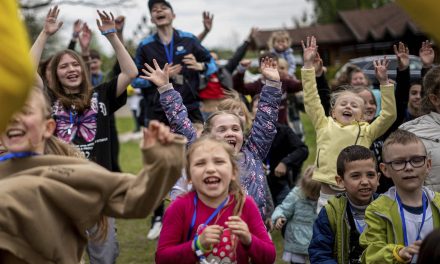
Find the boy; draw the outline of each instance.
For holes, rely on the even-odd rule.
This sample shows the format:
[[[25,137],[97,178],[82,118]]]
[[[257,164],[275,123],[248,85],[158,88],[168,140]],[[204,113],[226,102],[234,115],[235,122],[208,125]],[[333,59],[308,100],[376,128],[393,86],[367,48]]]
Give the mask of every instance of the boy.
[[[382,195],[369,206],[366,212],[365,220],[367,224],[365,231],[360,238],[360,245],[366,248],[362,256],[362,263],[415,263],[421,242],[434,228],[440,227],[439,216],[440,196],[422,185],[431,167],[431,160],[428,156],[424,145],[420,139],[413,133],[402,130],[397,130],[384,141],[382,153],[384,162],[379,165],[385,176],[393,180],[395,187],[391,187],[388,192]]]
[[[359,236],[362,232],[365,226],[364,216],[366,208],[377,196],[375,192],[377,188],[379,180],[379,176],[376,171],[376,160],[374,154],[367,148],[359,145],[347,146],[342,150],[337,159],[337,173],[336,180],[339,185],[344,186],[346,192],[330,199],[328,203],[320,212],[313,228],[313,235],[312,240],[309,246],[309,254],[311,263],[360,263],[360,259],[363,249],[359,244]]]

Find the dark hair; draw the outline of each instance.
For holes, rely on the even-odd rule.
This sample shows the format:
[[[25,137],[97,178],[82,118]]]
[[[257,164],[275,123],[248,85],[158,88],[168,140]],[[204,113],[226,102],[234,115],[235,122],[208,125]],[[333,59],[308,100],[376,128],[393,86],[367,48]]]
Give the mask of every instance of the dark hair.
[[[417,264],[436,263],[440,263],[440,230],[438,229],[434,229],[423,241],[420,248],[417,261]]]
[[[48,81],[45,74],[48,67],[49,67],[52,60],[53,56],[51,56],[45,60],[40,61],[38,68],[38,71],[45,85],[50,88],[49,85]],[[50,68],[49,69],[50,71]]]
[[[367,160],[372,159],[375,165],[374,167],[376,167],[377,162],[374,153],[366,147],[358,145],[354,145],[346,147],[342,150],[338,156],[337,161],[337,174],[342,178],[344,177],[345,169],[347,163],[356,161],[361,160]]]
[[[89,71],[80,55],[72,50],[63,50],[54,55],[52,60],[51,67],[51,72],[53,80],[51,90],[56,98],[60,100],[61,103],[64,107],[69,109],[74,104],[78,112],[82,112],[82,111],[90,106],[90,101],[93,90],[90,80]],[[80,86],[80,90],[79,94],[72,95],[66,93],[58,77],[57,72],[58,65],[62,57],[67,54],[72,57],[79,63],[82,70],[81,74],[82,80]]]
[[[390,145],[397,144],[406,145],[412,143],[420,143],[423,147],[425,149],[425,153],[426,153],[426,149],[423,143],[420,138],[419,138],[413,133],[405,130],[399,129],[397,129],[389,135],[387,139],[385,140],[383,145],[382,148],[382,154],[383,160],[385,160],[384,156],[385,158],[386,151]]]
[[[100,54],[97,50],[93,49],[90,49],[90,58],[92,59],[96,59],[101,60],[101,58]]]
[[[431,68],[425,76],[423,80],[422,96],[421,105],[421,109],[422,113],[427,114],[431,112],[432,111],[436,111],[435,107],[434,106],[429,98],[429,95],[434,94],[432,95],[440,96],[440,66],[436,66],[436,67]]]
[[[150,11],[151,14],[152,9],[154,5],[154,4],[158,3],[162,3],[171,9],[172,12],[173,10],[173,9],[171,5],[168,1],[162,0],[149,0],[148,3],[148,7]]]

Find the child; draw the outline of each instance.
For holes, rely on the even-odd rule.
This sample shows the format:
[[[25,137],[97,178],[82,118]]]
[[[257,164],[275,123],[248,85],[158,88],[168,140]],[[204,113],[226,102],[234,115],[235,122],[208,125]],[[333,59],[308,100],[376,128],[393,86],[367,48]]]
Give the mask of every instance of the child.
[[[166,194],[179,175],[183,165],[184,138],[175,138],[164,125],[154,122],[144,132],[144,140],[141,146],[144,157],[144,168],[136,178],[132,175],[111,172],[93,162],[83,159],[55,155],[44,155],[48,140],[52,135],[55,128],[55,121],[50,118],[50,105],[40,89],[33,89],[25,106],[11,118],[8,126],[1,136],[2,143],[10,152],[0,158],[0,227],[0,263],[79,263],[88,239],[87,231],[99,221],[101,215],[122,218],[134,218],[145,217],[153,210]]]
[[[239,184],[239,167],[235,160],[235,151],[231,145],[208,136],[205,136],[193,143],[187,153],[186,172],[195,190],[183,196],[172,203],[165,213],[162,231],[159,240],[156,255],[156,263],[209,263],[249,263],[273,263],[275,259],[275,248],[267,233],[255,203],[250,197],[246,197]]]
[[[359,145],[353,145],[343,149],[337,159],[337,173],[336,180],[340,186],[344,187],[346,192],[331,199],[320,212],[313,228],[313,237],[309,247],[309,254],[311,263],[358,263],[363,250],[359,245],[359,236],[365,227],[364,217],[366,208],[377,196],[375,194],[379,181],[379,176],[376,171],[376,162],[374,154],[367,148]]]
[[[209,134],[223,140],[233,146],[236,154],[241,154],[239,161],[241,186],[245,189],[246,192],[254,198],[260,211],[262,218],[270,220],[270,216],[273,211],[273,207],[272,200],[269,193],[263,166],[263,161],[266,156],[274,137],[276,133],[275,124],[278,112],[278,108],[281,98],[281,87],[280,78],[277,69],[276,62],[271,59],[267,58],[261,62],[261,70],[266,80],[266,84],[263,88],[257,114],[248,138],[245,143],[244,126],[240,118],[234,113],[227,111],[219,111],[211,114],[205,123],[204,133]],[[169,67],[167,64],[162,71],[156,62],[154,62],[155,69],[146,64],[147,70],[142,70],[146,76],[141,77],[153,82],[158,88],[160,95],[160,101],[170,123],[172,130],[187,137],[189,146],[196,139],[196,133],[194,127],[188,117],[187,111],[178,92],[174,90],[172,86],[169,82]]]
[[[421,241],[433,230],[440,227],[440,196],[423,185],[425,179],[431,167],[431,160],[422,141],[413,133],[402,130],[396,130],[385,140],[382,153],[384,162],[380,164],[382,172],[393,180],[395,187],[391,187],[388,192],[382,195],[368,207],[365,216],[367,226],[360,238],[360,245],[366,248],[362,256],[362,263],[416,263]]]
[[[320,102],[316,87],[315,72],[313,66],[313,62],[317,53],[316,39],[312,36],[307,38],[306,46],[302,41],[304,53],[304,67],[302,70],[302,79],[304,90],[304,97],[305,111],[310,117],[317,134],[316,138],[317,144],[316,169],[313,175],[314,179],[321,182],[321,194],[318,204],[318,212],[331,196],[343,190],[342,186],[338,186],[335,180],[336,172],[336,163],[337,153],[347,146],[352,145],[358,145],[370,147],[374,140],[387,131],[394,121],[396,116],[396,110],[394,96],[394,86],[388,82],[387,71],[388,61],[375,61],[376,75],[381,85],[382,101],[383,108],[380,115],[370,124],[364,121],[364,100],[358,95],[349,91],[342,91],[333,95],[331,106],[331,117],[327,117]]]
[[[295,75],[296,67],[296,63],[295,59],[293,55],[293,51],[290,47],[292,43],[292,40],[287,31],[278,31],[273,33],[269,39],[268,44],[269,49],[270,47],[270,52],[275,53],[278,57],[283,59],[287,61],[288,65],[288,75],[292,78],[296,79]]]
[[[277,206],[271,218],[276,229],[280,230],[287,222],[287,226],[284,237],[284,247],[283,260],[289,263],[307,263],[308,255],[307,251],[312,235],[313,224],[317,216],[316,209],[317,201],[319,197],[320,183],[316,181],[312,180],[313,170],[313,166],[309,166],[300,181],[300,186],[295,187],[288,195],[281,204]]]

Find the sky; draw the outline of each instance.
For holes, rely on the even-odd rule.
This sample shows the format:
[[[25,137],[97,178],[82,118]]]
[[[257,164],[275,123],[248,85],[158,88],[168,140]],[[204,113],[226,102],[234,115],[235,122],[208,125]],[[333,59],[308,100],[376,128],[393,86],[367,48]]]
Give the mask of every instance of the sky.
[[[251,27],[255,26],[261,29],[269,29],[287,27],[293,27],[293,17],[300,18],[305,9],[311,13],[312,5],[304,0],[170,0],[177,18],[172,22],[175,28],[197,34],[203,30],[202,19],[202,11],[208,11],[214,14],[214,22],[212,30],[202,44],[208,48],[236,48],[249,34]],[[69,39],[72,31],[73,22],[79,17],[91,26],[92,31],[95,31],[100,45],[107,54],[112,54],[112,48],[105,38],[99,35],[96,23],[96,8],[90,7],[61,5],[60,18],[65,22],[60,33],[63,39]],[[133,0],[136,6],[130,8],[114,7],[107,8],[116,15],[126,15],[126,26],[124,30],[124,38],[132,38],[133,32],[141,21],[143,16],[147,16],[148,24],[151,26],[147,4],[147,0]],[[41,10],[43,14],[47,10]]]

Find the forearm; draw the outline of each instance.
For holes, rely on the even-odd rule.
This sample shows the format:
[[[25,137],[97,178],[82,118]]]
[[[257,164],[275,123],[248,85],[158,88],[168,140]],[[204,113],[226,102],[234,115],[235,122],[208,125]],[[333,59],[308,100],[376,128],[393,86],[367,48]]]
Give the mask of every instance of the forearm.
[[[138,70],[130,55],[123,45],[123,44],[120,40],[116,34],[112,33],[107,35],[107,38],[111,44],[115,52],[121,70],[121,74],[124,74],[128,76],[132,79],[133,79],[137,76],[138,72]]]
[[[309,116],[315,128],[316,129],[322,126],[325,121],[326,115],[318,94],[314,68],[313,67],[309,68],[303,68],[301,72],[302,81],[303,85],[304,97],[304,103],[305,111]]]
[[[49,37],[44,31],[41,31],[37,38],[33,44],[30,51],[31,55],[34,65],[38,65],[41,59],[42,54],[45,46]]]
[[[156,254],[156,258],[155,260],[157,264],[164,263],[185,263],[192,264],[197,262],[197,257],[193,251],[191,247],[192,240],[189,241],[182,244],[173,245],[167,244],[163,244],[159,245]]]
[[[202,42],[208,34],[210,32],[206,30],[203,30],[202,32],[198,34],[197,38],[198,38],[200,42]]]
[[[396,119],[396,103],[394,93],[394,87],[392,83],[387,85],[381,85],[381,101],[382,109],[379,116],[371,123],[370,128],[372,140],[374,140],[386,132],[391,126]]]

